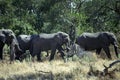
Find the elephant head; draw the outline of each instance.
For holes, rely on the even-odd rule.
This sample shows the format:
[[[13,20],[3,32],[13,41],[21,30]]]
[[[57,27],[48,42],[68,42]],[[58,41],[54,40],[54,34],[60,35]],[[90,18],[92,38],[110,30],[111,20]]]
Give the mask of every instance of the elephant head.
[[[117,43],[118,43],[116,36],[112,33],[107,33],[109,41],[113,46],[114,44],[115,53],[118,58],[118,53],[117,49],[118,47]]]
[[[102,39],[101,37],[102,41],[103,41],[108,45],[112,44],[114,47],[115,53],[118,58],[118,53],[117,49],[118,47],[117,43],[117,39],[115,35],[113,33],[109,32],[103,32],[102,35]]]
[[[67,46],[66,49],[70,46],[70,39],[68,34],[63,32],[57,32],[55,38],[57,42],[61,45],[65,44]]]
[[[12,30],[8,29],[2,29],[1,32],[2,37],[1,35],[1,41],[4,43],[9,44],[7,45],[11,44],[11,43],[15,37],[15,36]]]
[[[16,44],[15,46],[14,44],[15,50],[15,59],[20,60],[20,58],[23,54],[24,52],[18,47],[20,46]]]
[[[107,33],[108,38],[110,43],[116,47],[118,47],[117,43],[117,39],[115,35],[112,33]]]
[[[1,48],[0,46],[1,53],[0,51],[1,56],[0,57],[2,58],[3,51],[2,50],[4,46],[5,45],[4,44],[8,44],[6,45],[10,46],[10,60],[13,60],[15,54],[15,50],[17,50],[21,51],[21,49],[19,47],[18,42],[15,35],[13,31],[9,29],[1,29],[0,32],[0,40],[1,42],[0,43],[3,44],[3,45]]]

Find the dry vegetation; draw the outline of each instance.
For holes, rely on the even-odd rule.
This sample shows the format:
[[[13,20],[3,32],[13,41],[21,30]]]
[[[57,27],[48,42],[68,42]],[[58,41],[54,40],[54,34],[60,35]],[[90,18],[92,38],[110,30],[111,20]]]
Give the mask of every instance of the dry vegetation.
[[[70,58],[69,61],[66,63],[64,63],[64,61],[60,59],[58,59],[58,56],[55,56],[56,59],[51,62],[48,61],[48,59],[44,59],[44,61],[42,62],[35,62],[24,61],[22,62],[16,61],[13,63],[11,64],[10,65],[8,60],[1,61],[0,64],[0,80],[119,80],[120,78],[120,63],[119,63],[115,65],[109,70],[109,74],[103,75],[101,75],[101,71],[102,72],[104,68],[103,64],[105,64],[107,66],[112,62],[115,60],[109,60],[105,59],[97,58],[95,54],[92,54],[88,57],[86,56],[81,59],[78,59],[75,55],[73,58],[73,62]],[[92,67],[93,70],[91,70],[91,65]]]

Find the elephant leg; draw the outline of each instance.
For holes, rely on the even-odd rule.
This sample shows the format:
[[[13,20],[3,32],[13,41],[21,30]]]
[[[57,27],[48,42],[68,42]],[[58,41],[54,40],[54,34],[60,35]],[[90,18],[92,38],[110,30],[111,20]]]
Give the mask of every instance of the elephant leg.
[[[101,51],[102,48],[98,48],[100,49],[96,49],[96,54],[99,55]]]
[[[58,50],[60,53],[63,60],[65,55],[64,53],[64,49],[60,46],[58,46]]]
[[[36,55],[32,50],[30,53],[32,57],[32,60],[34,63],[35,59],[35,55]]]
[[[16,60],[15,59],[15,46],[12,41],[12,44],[10,46],[10,61]]]
[[[105,47],[103,48],[106,54],[109,59],[112,59],[111,56],[110,52],[109,47]]]
[[[46,51],[47,54],[46,57],[50,56],[49,55],[49,51]]]
[[[33,63],[35,61],[35,57],[36,53],[34,51],[31,53],[32,59]]]
[[[51,51],[51,53],[49,61],[50,61],[54,59],[55,51],[56,53],[56,48],[53,48]]]
[[[41,51],[37,53],[37,61],[38,61],[42,62],[41,57]]]
[[[0,58],[2,61],[3,57],[3,48],[0,48]]]
[[[63,60],[65,55],[64,52],[64,51],[60,51],[60,53]]]
[[[35,48],[36,50],[35,45],[32,44],[34,43],[31,43],[29,51],[30,51],[30,55],[32,56],[32,60],[34,63],[35,59],[35,54],[36,56],[35,52]]]
[[[4,44],[0,44],[0,59],[3,60],[3,50]]]

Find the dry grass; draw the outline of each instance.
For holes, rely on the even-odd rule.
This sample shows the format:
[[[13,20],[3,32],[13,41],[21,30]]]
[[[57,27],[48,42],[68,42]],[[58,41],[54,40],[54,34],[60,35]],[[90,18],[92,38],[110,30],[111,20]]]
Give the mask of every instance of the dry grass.
[[[46,60],[42,62],[28,62],[24,61],[24,62],[15,61],[14,63],[10,64],[9,65],[9,61],[1,61],[0,64],[0,80],[2,79],[20,80],[24,80],[22,79],[29,80],[47,80],[102,80],[119,80],[120,78],[120,69],[119,64],[114,66],[113,68],[116,68],[117,70],[114,74],[116,78],[110,78],[110,76],[109,75],[106,79],[105,77],[107,76],[102,76],[103,78],[98,77],[100,76],[91,75],[93,76],[88,75],[89,69],[90,71],[90,66],[91,66],[96,70],[102,71],[104,69],[103,65],[104,63],[107,67],[113,60],[109,60],[97,58],[95,54],[92,54],[92,57],[88,58],[89,57],[84,57],[83,59],[79,59],[75,58],[74,61],[71,61],[71,60],[66,63],[63,62],[63,60],[57,59],[51,62],[50,62],[47,60]]]

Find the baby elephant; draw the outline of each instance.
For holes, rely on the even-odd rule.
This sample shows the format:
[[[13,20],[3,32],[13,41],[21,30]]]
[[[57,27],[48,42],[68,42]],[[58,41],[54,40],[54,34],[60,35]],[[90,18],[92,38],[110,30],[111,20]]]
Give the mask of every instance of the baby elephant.
[[[117,48],[118,48],[116,36],[112,33],[110,32],[98,32],[96,33],[85,33],[81,34],[78,38],[77,36],[76,42],[77,44],[86,50],[96,50],[96,54],[100,54],[102,48],[104,50],[108,58],[111,59],[111,56],[109,48],[109,47],[111,43],[114,47],[117,58],[118,56]]]

